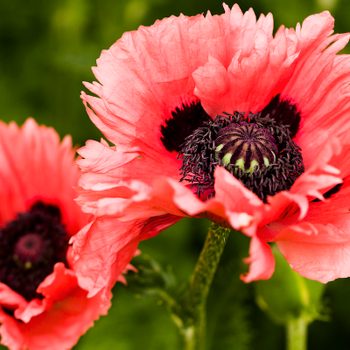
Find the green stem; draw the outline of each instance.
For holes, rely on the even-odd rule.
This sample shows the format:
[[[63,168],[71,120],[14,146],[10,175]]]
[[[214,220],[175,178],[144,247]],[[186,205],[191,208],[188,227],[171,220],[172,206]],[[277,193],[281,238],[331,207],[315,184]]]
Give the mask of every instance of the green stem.
[[[287,350],[306,350],[307,348],[307,333],[308,321],[301,317],[297,318],[294,318],[289,320],[286,325],[287,329]]]
[[[189,318],[189,322],[183,330],[186,350],[205,350],[206,320],[206,304],[209,291],[230,231],[230,229],[222,227],[216,224],[212,224],[208,232],[205,243],[198,260],[191,278],[189,289],[186,302],[188,306]]]

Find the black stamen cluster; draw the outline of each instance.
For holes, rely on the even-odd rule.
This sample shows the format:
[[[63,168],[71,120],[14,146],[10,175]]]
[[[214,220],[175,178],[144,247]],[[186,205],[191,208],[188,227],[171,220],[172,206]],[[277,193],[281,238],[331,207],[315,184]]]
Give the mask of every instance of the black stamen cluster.
[[[261,114],[251,114],[246,115],[237,112],[233,115],[224,115],[216,117],[215,120],[206,122],[186,138],[181,151],[179,155],[183,162],[180,170],[182,175],[181,181],[187,181],[195,188],[198,195],[205,193],[210,195],[214,195],[214,170],[217,165],[224,166],[249,189],[264,201],[266,201],[268,196],[284,190],[288,190],[299,176],[304,172],[304,167],[300,148],[292,140],[288,127],[277,124],[275,120],[266,116],[262,117]],[[218,136],[219,130],[233,123],[238,125],[241,123],[248,124],[253,122],[255,126],[269,131],[275,140],[277,150],[276,159],[268,166],[259,166],[253,172],[249,172],[236,166],[234,161],[227,165],[222,163],[222,159],[218,158],[215,151],[218,145],[216,141]]]
[[[69,238],[61,221],[61,214],[59,208],[53,205],[45,204],[41,202],[36,202],[28,212],[18,214],[16,218],[4,227],[0,229],[0,282],[4,283],[24,297],[28,301],[32,299],[41,297],[36,291],[37,287],[53,270],[55,263],[60,262],[66,263],[66,255]]]
[[[219,116],[214,120],[206,121],[191,134],[185,140],[180,151],[178,156],[182,161],[182,166],[180,170],[181,176],[182,174],[180,181],[184,181],[188,182],[195,188],[198,195],[206,194],[208,197],[214,195],[213,182],[214,184],[214,170],[220,163],[215,153],[216,145],[215,141],[220,130],[230,124],[231,120],[231,116]]]

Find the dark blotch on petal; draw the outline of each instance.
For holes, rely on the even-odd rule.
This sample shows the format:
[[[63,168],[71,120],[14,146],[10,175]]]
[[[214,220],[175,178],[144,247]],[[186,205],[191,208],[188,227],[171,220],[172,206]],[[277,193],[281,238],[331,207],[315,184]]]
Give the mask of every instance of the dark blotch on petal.
[[[325,193],[324,193],[323,197],[327,199],[339,192],[343,184],[341,183],[336,185]]]
[[[275,120],[276,124],[283,125],[288,128],[290,132],[290,136],[293,138],[298,132],[301,118],[300,113],[295,105],[290,102],[286,100],[281,100],[280,95],[276,95],[264,109],[260,113],[262,118],[266,117]]]
[[[162,135],[161,139],[166,149],[170,152],[174,151],[179,152],[187,136],[191,135],[194,131],[204,123],[210,119],[209,115],[205,112],[200,102],[192,102],[191,104],[178,107],[172,112],[172,118],[168,119],[165,123],[166,124],[161,126],[161,131]]]
[[[343,183],[341,183],[336,185],[329,190],[323,194],[324,198],[327,199],[331,197],[340,191],[341,187],[342,187]],[[312,201],[313,202],[322,202],[317,198]]]

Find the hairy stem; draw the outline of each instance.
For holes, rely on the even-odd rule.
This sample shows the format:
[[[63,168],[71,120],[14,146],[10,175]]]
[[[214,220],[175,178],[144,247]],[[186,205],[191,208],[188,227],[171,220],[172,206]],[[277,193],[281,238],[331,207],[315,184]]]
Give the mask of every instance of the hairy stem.
[[[230,233],[230,229],[222,227],[213,223],[209,229],[204,246],[202,250],[192,275],[186,301],[189,322],[187,322],[183,332],[186,350],[204,350],[206,345],[205,337],[206,335],[206,304],[209,291],[223,251],[228,237]]]

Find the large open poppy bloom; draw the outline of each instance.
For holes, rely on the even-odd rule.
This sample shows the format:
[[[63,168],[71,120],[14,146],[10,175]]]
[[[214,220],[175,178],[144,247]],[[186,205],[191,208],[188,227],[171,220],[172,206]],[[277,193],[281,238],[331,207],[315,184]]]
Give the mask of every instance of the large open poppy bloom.
[[[77,279],[71,263],[70,251],[68,245],[70,237],[87,224],[88,217],[82,212],[74,200],[79,171],[74,161],[74,152],[70,137],[65,137],[61,143],[59,137],[53,129],[37,125],[33,119],[28,119],[22,128],[13,123],[7,125],[0,122],[0,284],[0,327],[1,343],[13,350],[21,350],[70,349],[99,316],[106,313],[110,304],[110,289],[101,290],[94,298],[87,298],[87,292],[78,286]]]
[[[95,222],[77,237],[76,250],[81,259],[76,267],[83,285],[96,292],[102,287],[110,271],[119,270],[139,240],[150,237],[184,216],[206,217],[240,231],[251,237],[249,272],[242,278],[246,281],[269,278],[274,271],[274,260],[268,242],[276,242],[293,268],[304,276],[324,282],[337,278],[350,276],[350,219],[349,213],[350,171],[350,56],[338,53],[349,41],[349,34],[333,34],[334,19],[327,11],[309,17],[294,29],[280,28],[273,36],[273,19],[271,14],[257,18],[252,10],[243,14],[236,4],[219,16],[205,15],[172,17],[156,22],[152,27],[140,27],[137,31],[126,33],[110,49],[103,51],[93,70],[98,82],[85,85],[95,96],[81,94],[90,118],[115,147],[103,142],[90,141],[79,151],[82,158],[79,163],[82,170],[80,202],[85,211],[97,215]],[[91,263],[92,247],[104,253]],[[87,275],[83,270],[86,262],[96,273]]]

